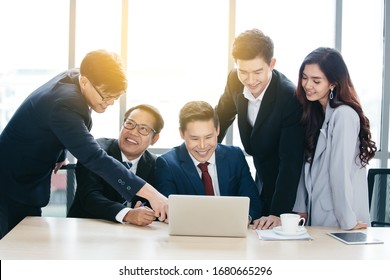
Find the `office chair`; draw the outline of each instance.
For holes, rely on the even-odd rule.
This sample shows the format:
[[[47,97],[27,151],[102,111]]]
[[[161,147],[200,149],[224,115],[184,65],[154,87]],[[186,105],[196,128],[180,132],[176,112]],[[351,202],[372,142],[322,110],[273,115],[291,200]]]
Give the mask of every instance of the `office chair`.
[[[50,198],[49,202],[47,206],[42,208],[42,216],[57,217],[65,217],[69,209],[72,204],[77,186],[75,176],[75,166],[77,165],[72,163],[67,165],[60,168],[60,172],[54,173],[54,171],[51,175],[51,186],[50,184],[51,191]]]
[[[371,227],[390,227],[390,169],[386,168],[373,168],[368,170],[368,176],[367,178],[368,182],[370,215],[371,217]]]

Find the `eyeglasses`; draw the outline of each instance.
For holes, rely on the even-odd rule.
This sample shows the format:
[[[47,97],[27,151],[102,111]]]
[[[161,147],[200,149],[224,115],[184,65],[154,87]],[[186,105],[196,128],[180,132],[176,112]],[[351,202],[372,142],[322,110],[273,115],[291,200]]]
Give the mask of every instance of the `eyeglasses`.
[[[95,91],[96,91],[101,98],[103,102],[111,100],[114,100],[112,99],[116,100],[120,97],[119,96],[111,97],[104,97],[100,91],[96,88],[92,82],[90,82]]]
[[[143,124],[139,124],[134,121],[130,119],[128,119],[124,122],[123,127],[129,130],[133,130],[136,126],[137,128],[137,130],[141,135],[146,136],[152,131],[156,134],[157,133],[155,129],[152,128],[147,125]]]

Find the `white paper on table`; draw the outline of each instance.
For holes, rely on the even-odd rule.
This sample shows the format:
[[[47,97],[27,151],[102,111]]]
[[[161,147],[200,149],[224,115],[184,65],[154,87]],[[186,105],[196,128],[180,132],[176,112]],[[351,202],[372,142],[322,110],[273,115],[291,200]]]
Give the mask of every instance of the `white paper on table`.
[[[313,240],[313,239],[307,232],[303,234],[299,235],[295,235],[291,236],[281,235],[275,232],[271,229],[266,229],[268,230],[256,230],[257,233],[260,240],[268,241],[273,240]]]

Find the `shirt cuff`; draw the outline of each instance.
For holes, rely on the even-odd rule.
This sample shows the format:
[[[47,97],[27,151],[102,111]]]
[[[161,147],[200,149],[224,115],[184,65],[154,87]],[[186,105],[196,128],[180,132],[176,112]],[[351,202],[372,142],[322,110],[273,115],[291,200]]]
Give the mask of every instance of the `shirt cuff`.
[[[128,223],[123,220],[125,216],[131,209],[132,208],[125,207],[127,208],[123,208],[115,217],[115,219],[120,223],[125,224]]]

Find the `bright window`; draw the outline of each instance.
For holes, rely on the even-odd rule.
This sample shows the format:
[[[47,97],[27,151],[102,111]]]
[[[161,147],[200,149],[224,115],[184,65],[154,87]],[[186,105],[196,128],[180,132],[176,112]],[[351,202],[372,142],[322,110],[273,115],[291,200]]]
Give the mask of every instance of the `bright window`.
[[[204,0],[190,1],[174,0],[160,1],[146,0],[142,1],[129,0],[128,55],[128,70],[129,84],[127,96],[127,107],[133,106],[140,103],[148,103],[158,108],[164,117],[165,125],[159,140],[153,147],[171,148],[182,143],[178,129],[178,116],[180,108],[187,102],[193,100],[205,100],[215,107],[219,97],[223,93],[227,72],[228,52],[227,48],[228,40],[228,7],[229,1],[221,0]]]
[[[21,102],[35,89],[61,71],[67,69],[68,57],[69,1],[65,0],[52,1],[50,0],[38,0],[34,1],[24,0],[18,1],[0,1],[0,32],[1,36],[0,53],[0,134],[3,129]]]
[[[383,1],[365,1],[343,0],[343,19],[342,42],[342,52],[350,72],[351,77],[360,99],[364,112],[369,119],[374,140],[376,141],[378,148],[381,146],[380,139],[381,115],[382,89],[383,83],[382,79],[383,63]]]
[[[121,54],[121,15],[122,1],[100,0],[78,0],[76,8],[76,67],[79,67],[82,59],[89,51],[100,49],[104,49]],[[96,138],[103,137],[117,137],[120,129],[119,118],[119,102],[115,102],[114,106],[109,106],[104,114],[92,113],[93,125],[91,132]]]
[[[323,0],[314,1],[310,0],[289,1],[281,0],[266,1],[248,0],[237,0],[236,35],[246,30],[256,28],[261,30],[273,40],[274,44],[274,56],[276,59],[275,69],[283,73],[295,84],[298,82],[298,72],[301,64],[306,55],[316,48],[322,46],[326,46],[333,47],[335,43],[335,1]],[[242,147],[237,126],[235,125],[233,133],[233,144]]]

